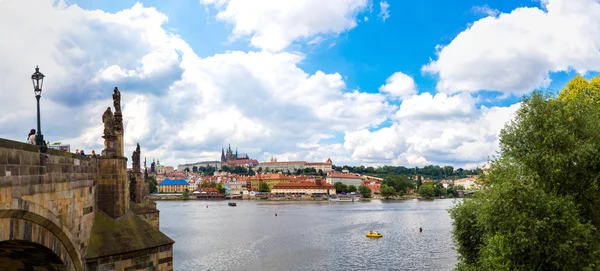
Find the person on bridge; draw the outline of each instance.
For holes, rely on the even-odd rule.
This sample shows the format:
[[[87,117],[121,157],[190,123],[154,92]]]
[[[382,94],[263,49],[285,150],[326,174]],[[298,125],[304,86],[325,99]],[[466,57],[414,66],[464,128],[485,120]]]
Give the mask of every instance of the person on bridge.
[[[27,137],[27,141],[30,145],[31,144],[35,145],[36,143],[36,131],[35,129],[31,129]]]

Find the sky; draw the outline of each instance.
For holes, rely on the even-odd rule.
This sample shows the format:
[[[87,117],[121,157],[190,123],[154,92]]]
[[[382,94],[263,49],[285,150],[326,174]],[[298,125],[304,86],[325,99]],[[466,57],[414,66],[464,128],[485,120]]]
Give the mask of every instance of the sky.
[[[24,142],[29,130],[36,127],[36,104],[30,77],[37,64],[46,76],[41,101],[42,132],[46,140],[71,145],[72,149],[100,152],[103,147],[101,114],[111,105],[114,86],[121,90],[125,132],[125,152],[132,153],[137,142],[141,145],[142,157],[169,165],[220,159],[221,148],[229,146],[260,161],[267,161],[275,155],[279,161],[324,161],[331,157],[335,165],[401,165],[409,167],[431,165],[449,165],[466,168],[481,166],[499,151],[499,133],[506,123],[512,120],[523,96],[535,90],[558,91],[576,74],[591,78],[600,72],[600,2],[596,0],[549,0],[457,1],[435,0],[406,1],[394,0],[182,0],[176,1],[0,0],[0,86],[0,137]]]

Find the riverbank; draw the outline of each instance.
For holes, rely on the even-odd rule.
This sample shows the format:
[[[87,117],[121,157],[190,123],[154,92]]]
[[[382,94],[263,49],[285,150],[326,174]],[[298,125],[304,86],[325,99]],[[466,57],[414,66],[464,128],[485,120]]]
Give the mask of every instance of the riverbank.
[[[252,197],[244,198],[228,199],[224,198],[214,199],[196,199],[196,196],[191,195],[186,199],[184,199],[182,194],[150,194],[149,198],[156,201],[165,200],[165,201],[172,200],[197,200],[212,201],[235,200],[265,201],[328,201],[330,198],[315,198],[293,197]],[[363,198],[359,201],[370,201],[372,198]]]

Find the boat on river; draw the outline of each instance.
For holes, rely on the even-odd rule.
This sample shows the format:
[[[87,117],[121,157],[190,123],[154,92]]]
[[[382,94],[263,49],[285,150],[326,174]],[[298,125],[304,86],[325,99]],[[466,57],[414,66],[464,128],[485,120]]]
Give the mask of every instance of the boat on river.
[[[234,207],[238,205],[234,202],[230,202],[229,201],[228,206]]]
[[[329,198],[329,201],[334,202],[350,202],[361,201],[361,195],[352,193],[353,194],[340,195],[336,195]]]
[[[382,234],[378,232],[374,232],[372,231],[368,233],[367,232],[366,237],[373,238],[381,238],[382,236]]]

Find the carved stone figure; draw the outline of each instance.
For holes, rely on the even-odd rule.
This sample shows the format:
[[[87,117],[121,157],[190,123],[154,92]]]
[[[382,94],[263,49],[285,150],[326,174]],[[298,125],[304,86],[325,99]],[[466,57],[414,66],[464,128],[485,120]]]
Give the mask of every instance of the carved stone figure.
[[[104,144],[104,149],[102,152],[102,156],[110,157],[114,157],[116,154],[116,142],[117,138],[114,132],[114,117],[109,106],[102,116],[102,120],[104,124],[104,133],[103,138],[105,139]]]
[[[113,104],[115,108],[115,112],[121,112],[121,105],[120,107],[121,96],[120,92],[117,87],[115,87],[113,95],[112,94],[113,100]]]
[[[102,117],[102,118],[104,125],[104,134],[105,136],[110,135],[114,135],[114,117],[110,107],[108,107],[106,111],[104,113]]]
[[[142,172],[140,170],[140,146],[138,142],[136,149],[133,153],[132,158],[132,164],[133,172],[138,173]]]

